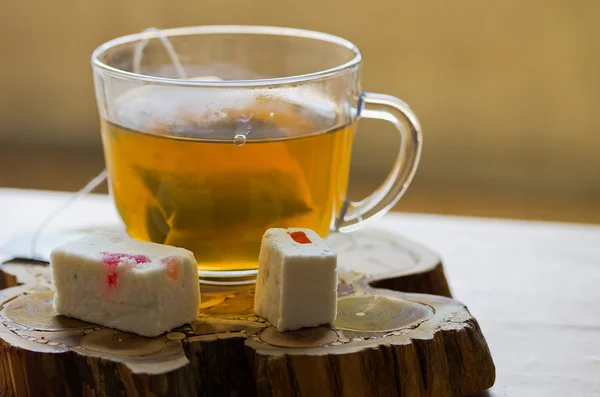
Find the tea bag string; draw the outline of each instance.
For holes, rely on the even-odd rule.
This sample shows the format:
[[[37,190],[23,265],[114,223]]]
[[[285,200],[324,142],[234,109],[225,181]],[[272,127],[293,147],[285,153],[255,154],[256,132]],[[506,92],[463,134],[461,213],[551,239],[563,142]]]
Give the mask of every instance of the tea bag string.
[[[187,75],[173,46],[169,39],[164,34],[161,30],[153,27],[151,27],[144,30],[144,33],[149,32],[158,32],[158,39],[161,41],[170,57],[174,67],[180,79],[186,79]],[[140,67],[143,55],[143,51],[151,38],[145,38],[137,43],[134,49],[133,64],[133,72],[140,75]]]
[[[38,226],[33,235],[30,248],[30,255],[31,259],[36,259],[39,257],[36,252],[37,244],[40,236],[47,226],[62,212],[70,207],[106,180],[107,176],[107,172],[105,168],[104,170],[90,181],[81,189],[72,195],[66,200],[64,201],[49,214]]]
[[[64,211],[68,209],[81,199],[92,191],[107,179],[107,171],[105,168],[82,188],[57,206],[49,215],[45,217],[37,227],[33,234],[30,246],[30,259],[36,259],[40,257],[37,253],[37,245],[40,237],[44,231],[53,220]],[[180,79],[184,79],[188,77],[174,48],[169,40],[160,29],[150,27],[143,32],[157,32],[160,39],[169,55],[177,73]],[[137,43],[134,49],[133,68],[134,73],[140,74],[140,66],[143,55],[143,50],[150,40],[150,38],[145,38]]]

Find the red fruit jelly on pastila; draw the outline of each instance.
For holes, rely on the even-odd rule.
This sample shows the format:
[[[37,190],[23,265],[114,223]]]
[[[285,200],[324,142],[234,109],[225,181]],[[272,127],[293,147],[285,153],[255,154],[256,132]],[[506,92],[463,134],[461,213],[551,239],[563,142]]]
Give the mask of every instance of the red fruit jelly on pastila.
[[[51,253],[51,264],[54,287],[54,310],[59,314],[145,336],[156,336],[196,319],[200,303],[200,295],[196,260],[191,252],[185,249],[152,243],[141,242],[127,237],[97,232],[55,248]]]
[[[291,231],[293,232],[288,232],[288,233],[294,241],[300,244],[310,244],[312,243],[304,231]]]

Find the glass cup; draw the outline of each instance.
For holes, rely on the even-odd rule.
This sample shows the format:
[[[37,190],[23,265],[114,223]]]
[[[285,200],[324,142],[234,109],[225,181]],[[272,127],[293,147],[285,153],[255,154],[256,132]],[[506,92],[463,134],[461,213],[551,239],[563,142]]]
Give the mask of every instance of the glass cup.
[[[249,26],[202,26],[145,32],[118,38],[102,45],[93,53],[92,63],[110,191],[128,232],[133,238],[187,248],[194,252],[201,278],[231,281],[255,275],[261,238],[266,229],[273,227],[303,227],[313,229],[325,238],[331,232],[351,232],[388,211],[405,192],[416,170],[421,150],[421,131],[417,118],[405,103],[395,97],[362,91],[359,78],[361,55],[357,47],[347,40],[327,34],[288,28]],[[357,122],[361,117],[390,121],[401,135],[401,146],[393,168],[382,186],[361,202],[348,201],[346,194],[349,174],[351,150]]]

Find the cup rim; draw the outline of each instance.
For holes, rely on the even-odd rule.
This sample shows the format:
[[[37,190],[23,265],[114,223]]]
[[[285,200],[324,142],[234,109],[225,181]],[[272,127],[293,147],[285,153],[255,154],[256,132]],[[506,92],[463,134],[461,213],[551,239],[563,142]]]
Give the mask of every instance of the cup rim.
[[[277,86],[324,79],[358,67],[362,57],[359,48],[351,42],[338,36],[320,32],[302,29],[284,27],[249,25],[206,25],[198,26],[183,27],[160,30],[145,31],[116,38],[104,43],[94,50],[91,59],[93,68],[115,77],[158,85],[204,87],[254,87]],[[206,34],[232,34],[250,34],[288,36],[298,37],[329,42],[346,48],[354,53],[354,57],[348,61],[334,67],[315,72],[299,75],[262,79],[213,81],[169,78],[146,75],[125,71],[108,65],[100,60],[100,56],[116,46],[143,40],[158,38],[162,36],[167,37]]]

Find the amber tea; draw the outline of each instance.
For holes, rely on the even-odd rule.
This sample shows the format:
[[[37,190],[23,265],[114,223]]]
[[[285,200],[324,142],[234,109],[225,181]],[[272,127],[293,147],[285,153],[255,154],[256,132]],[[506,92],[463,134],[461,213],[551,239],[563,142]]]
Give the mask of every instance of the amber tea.
[[[329,233],[346,197],[354,124],[339,126],[308,107],[290,106],[236,111],[191,121],[181,114],[181,120],[168,124],[147,125],[144,132],[128,129],[105,120],[102,124],[103,142],[114,201],[130,235],[137,239],[184,247],[194,252],[200,270],[239,270],[256,268],[262,234],[270,227],[304,227],[313,229],[323,236]]]

